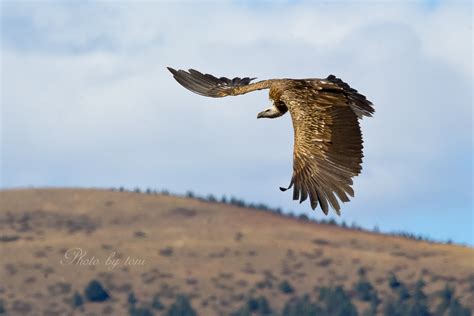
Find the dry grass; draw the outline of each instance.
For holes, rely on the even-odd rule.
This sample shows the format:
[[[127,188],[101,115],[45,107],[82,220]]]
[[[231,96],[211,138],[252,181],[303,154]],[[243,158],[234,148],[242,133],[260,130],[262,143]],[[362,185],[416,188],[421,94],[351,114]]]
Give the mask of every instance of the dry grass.
[[[364,267],[370,280],[381,294],[389,292],[387,281],[390,272],[395,272],[400,280],[410,283],[421,277],[427,281],[426,293],[431,297],[448,282],[456,287],[456,294],[462,297],[461,301],[472,309],[474,300],[474,250],[467,247],[430,243],[357,231],[286,218],[271,213],[178,197],[98,190],[49,189],[0,191],[0,280],[0,298],[6,302],[7,310],[17,314],[33,312],[63,315],[71,312],[69,301],[75,291],[82,293],[90,279],[99,279],[110,292],[112,299],[105,304],[87,303],[85,307],[86,312],[121,314],[125,312],[128,293],[133,290],[140,301],[151,301],[154,294],[159,293],[161,302],[168,306],[177,293],[187,293],[192,299],[193,307],[203,315],[213,315],[238,309],[249,293],[266,295],[275,309],[280,309],[288,296],[277,289],[279,283],[287,279],[295,289],[295,294],[311,293],[315,286],[343,284],[349,290],[357,278],[357,269]],[[80,248],[88,253],[85,257],[100,260],[96,265],[65,264],[65,252],[72,248]],[[120,261],[114,269],[104,262],[113,252]],[[135,265],[123,264],[128,256]]]

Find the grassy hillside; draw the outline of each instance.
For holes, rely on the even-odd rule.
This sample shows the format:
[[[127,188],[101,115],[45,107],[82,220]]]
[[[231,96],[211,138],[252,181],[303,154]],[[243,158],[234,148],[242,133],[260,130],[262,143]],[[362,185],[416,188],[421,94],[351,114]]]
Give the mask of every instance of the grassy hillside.
[[[198,315],[228,315],[248,305],[252,298],[265,297],[271,311],[282,311],[287,302],[307,295],[312,302],[321,298],[322,288],[333,289],[340,284],[361,315],[375,305],[377,313],[382,314],[391,300],[395,301],[399,293],[393,286],[394,277],[411,293],[415,293],[417,280],[423,280],[427,304],[433,314],[442,301],[440,294],[447,284],[455,290],[454,298],[472,310],[474,306],[474,250],[467,247],[433,243],[352,230],[285,217],[273,213],[180,197],[99,190],[49,189],[0,191],[0,313],[4,309],[8,315],[56,315],[88,313],[92,315],[128,315],[131,306],[137,314],[142,306],[156,315],[165,314],[180,294],[185,295]],[[110,297],[102,302],[90,302],[90,292],[84,291],[92,280],[97,280]],[[373,286],[379,300],[376,305],[372,296],[364,299],[361,283]]]

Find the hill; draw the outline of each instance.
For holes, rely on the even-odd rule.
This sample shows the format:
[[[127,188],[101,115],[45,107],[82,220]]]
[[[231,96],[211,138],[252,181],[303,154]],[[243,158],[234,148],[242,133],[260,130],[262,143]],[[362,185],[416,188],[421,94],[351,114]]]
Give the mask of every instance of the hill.
[[[272,311],[281,311],[290,302],[307,294],[310,301],[321,299],[326,290],[340,285],[360,314],[374,306],[380,315],[391,301],[396,302],[402,287],[409,293],[416,293],[416,282],[423,279],[427,305],[432,313],[443,303],[441,294],[447,285],[456,291],[451,296],[472,311],[474,307],[474,250],[468,247],[432,243],[320,224],[247,208],[166,195],[86,189],[26,189],[0,191],[0,248],[1,260],[0,311],[4,310],[10,315],[58,315],[87,313],[91,315],[126,315],[133,312],[153,312],[157,315],[168,312],[176,299],[185,298],[200,315],[227,315],[249,305],[267,304]],[[108,297],[101,299],[102,288]],[[99,293],[94,302],[92,293]],[[265,298],[265,303],[259,302],[257,298]],[[377,294],[376,304],[373,294]]]

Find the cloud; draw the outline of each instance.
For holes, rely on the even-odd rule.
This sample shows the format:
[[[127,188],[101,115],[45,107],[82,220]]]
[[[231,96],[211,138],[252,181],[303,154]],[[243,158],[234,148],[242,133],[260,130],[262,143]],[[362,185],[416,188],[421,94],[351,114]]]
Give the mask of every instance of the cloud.
[[[270,105],[265,91],[236,98],[215,99],[199,97],[185,90],[173,81],[165,67],[194,68],[221,76],[296,77],[322,77],[333,72],[367,96],[375,103],[376,115],[362,122],[365,144],[364,172],[355,180],[356,198],[343,209],[344,219],[393,229],[404,226],[414,212],[441,223],[447,213],[465,222],[472,222],[472,182],[468,170],[472,170],[472,48],[467,38],[472,38],[471,6],[467,3],[442,3],[434,5],[407,3],[376,4],[358,3],[289,3],[252,5],[247,3],[204,3],[199,5],[164,3],[70,3],[2,3],[2,186],[136,186],[165,187],[181,193],[190,188],[201,193],[231,194],[305,213],[310,207],[293,203],[290,194],[282,194],[276,187],[288,184],[291,174],[293,135],[290,118],[286,116],[277,120],[256,120],[256,113]],[[472,235],[465,229],[458,232],[453,225],[445,233],[472,243]],[[417,220],[412,229],[440,236],[436,230]]]

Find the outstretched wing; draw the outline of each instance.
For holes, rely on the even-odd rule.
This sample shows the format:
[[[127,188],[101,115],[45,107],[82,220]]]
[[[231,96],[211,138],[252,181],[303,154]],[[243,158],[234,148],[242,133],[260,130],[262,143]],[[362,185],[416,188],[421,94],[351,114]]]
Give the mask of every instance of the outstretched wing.
[[[333,75],[324,80],[296,80],[289,83],[289,87],[282,93],[281,99],[287,106],[291,114],[295,133],[293,173],[289,188],[294,185],[293,199],[303,201],[309,197],[312,209],[316,208],[319,203],[324,213],[328,215],[329,205],[340,215],[340,208],[338,199],[344,202],[349,201],[349,196],[354,196],[354,192],[351,186],[353,183],[352,178],[360,173],[363,154],[362,137],[358,117],[364,115],[370,116],[374,111],[370,101]]]
[[[271,80],[266,80],[255,83],[251,83],[252,80],[257,79],[248,77],[242,78],[236,77],[232,79],[224,77],[218,78],[209,74],[205,74],[193,69],[188,69],[190,71],[178,70],[168,67],[167,69],[172,73],[174,78],[185,88],[193,92],[204,96],[213,97],[223,97],[231,95],[237,95],[246,93],[257,90],[270,88]]]

